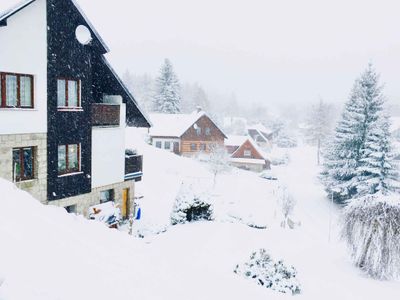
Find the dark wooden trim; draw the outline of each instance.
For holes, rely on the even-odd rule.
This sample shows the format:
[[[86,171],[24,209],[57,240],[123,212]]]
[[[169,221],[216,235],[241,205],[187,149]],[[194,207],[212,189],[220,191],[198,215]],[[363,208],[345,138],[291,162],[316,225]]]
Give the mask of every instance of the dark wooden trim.
[[[15,177],[16,182],[26,181],[35,179],[36,167],[35,162],[36,158],[36,154],[35,147],[31,146],[26,146],[28,147],[22,147],[12,148],[13,152],[17,150],[19,151],[20,174],[19,178],[17,176],[14,172],[15,172],[14,159],[14,154],[13,157],[13,166],[12,164],[13,171],[13,181]],[[30,149],[32,153],[32,176],[26,178],[23,174],[25,173],[25,168],[24,159],[25,161],[24,154],[24,149]]]
[[[15,73],[9,72],[0,72],[1,90],[0,104],[0,108],[15,108],[33,109],[35,101],[34,100],[34,76],[30,74]],[[7,106],[6,101],[6,77],[7,75],[16,76],[17,78],[17,104],[15,107],[13,106]],[[21,77],[27,77],[31,79],[31,105],[29,106],[22,106],[21,103],[21,81],[20,83]]]

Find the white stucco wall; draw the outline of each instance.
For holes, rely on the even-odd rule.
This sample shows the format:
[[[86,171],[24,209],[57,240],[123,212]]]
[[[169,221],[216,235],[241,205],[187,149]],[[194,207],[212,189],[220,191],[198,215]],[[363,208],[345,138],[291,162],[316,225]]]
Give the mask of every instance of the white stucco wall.
[[[25,109],[4,109],[0,108],[0,134],[47,133],[47,31],[46,0],[37,0],[8,19],[8,25],[4,27],[0,27],[0,71],[34,75],[34,97],[35,107],[33,110]]]
[[[161,142],[161,149],[167,150],[168,151],[173,152],[173,145],[176,141],[177,142],[179,143],[179,148],[180,150],[180,139],[172,138],[152,138],[152,144],[155,148],[157,142]],[[170,142],[170,148],[168,149],[165,148],[165,144],[166,142]]]
[[[117,183],[124,181],[125,171],[125,127],[126,105],[122,103],[121,110],[120,127],[93,127],[92,132],[92,188],[95,188]]]

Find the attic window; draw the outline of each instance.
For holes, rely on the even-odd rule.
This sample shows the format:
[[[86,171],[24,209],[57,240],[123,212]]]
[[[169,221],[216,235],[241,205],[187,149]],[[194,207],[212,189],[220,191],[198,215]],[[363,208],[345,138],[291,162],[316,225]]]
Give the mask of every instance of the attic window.
[[[252,155],[252,154],[251,150],[244,150],[244,156],[247,157],[251,157]]]
[[[92,40],[92,36],[90,31],[87,27],[83,25],[79,25],[76,29],[75,34],[76,38],[80,44],[85,45],[89,45]]]

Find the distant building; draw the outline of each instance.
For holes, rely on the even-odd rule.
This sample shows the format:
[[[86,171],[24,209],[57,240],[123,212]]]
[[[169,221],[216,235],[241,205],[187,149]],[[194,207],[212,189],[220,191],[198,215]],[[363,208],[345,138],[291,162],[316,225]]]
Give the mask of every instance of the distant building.
[[[264,149],[270,149],[272,146],[273,136],[273,132],[260,123],[258,123],[258,124],[250,126],[247,127],[247,132],[250,137],[256,142],[258,146]]]
[[[231,164],[239,168],[259,172],[270,168],[271,163],[267,156],[261,148],[253,141],[251,137],[247,136],[229,136],[225,142],[225,146],[227,151],[230,155],[230,160]]]
[[[225,134],[205,112],[201,110],[198,110],[190,114],[162,114],[158,113],[154,114],[150,114],[150,119],[153,125],[153,126],[149,131],[152,145],[158,148],[167,150],[180,155],[186,155],[188,156],[202,152],[205,153],[210,152],[213,146],[219,145],[222,146],[224,145]]]

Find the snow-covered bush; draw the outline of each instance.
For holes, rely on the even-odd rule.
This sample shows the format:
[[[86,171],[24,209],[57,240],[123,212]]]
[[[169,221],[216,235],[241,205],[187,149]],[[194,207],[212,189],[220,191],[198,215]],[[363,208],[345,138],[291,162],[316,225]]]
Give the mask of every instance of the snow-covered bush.
[[[276,141],[276,145],[280,148],[292,148],[297,147],[297,140],[292,136],[287,133],[282,133],[281,135],[277,137]]]
[[[278,192],[278,204],[281,210],[281,211],[283,218],[281,225],[285,229],[287,224],[292,230],[294,227],[294,223],[293,221],[289,219],[290,215],[293,213],[296,203],[295,199],[294,198],[289,192],[286,186],[280,186]]]
[[[172,225],[181,224],[188,222],[192,222],[200,220],[213,220],[213,208],[210,202],[210,197],[207,192],[195,191],[194,186],[190,184],[183,183],[178,194],[176,198],[171,216],[171,221]]]
[[[383,195],[379,193],[374,195],[369,195],[359,199],[353,199],[344,210],[343,219],[342,237],[347,243],[352,255],[352,259],[355,265],[363,270],[372,277],[378,279],[387,279],[400,278],[400,195]]]
[[[275,262],[265,249],[260,249],[257,251],[252,253],[248,262],[236,266],[234,272],[254,281],[259,285],[263,286],[282,293],[290,293],[294,295],[301,293],[301,287],[296,277],[297,276],[297,272],[293,266],[286,265],[282,260]]]

